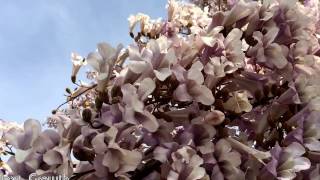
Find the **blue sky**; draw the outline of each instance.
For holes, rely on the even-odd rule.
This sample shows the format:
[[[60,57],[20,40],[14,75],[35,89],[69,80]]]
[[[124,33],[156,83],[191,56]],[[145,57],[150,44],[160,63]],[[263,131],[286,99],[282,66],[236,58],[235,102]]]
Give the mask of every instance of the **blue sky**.
[[[94,51],[98,42],[108,42],[114,45],[118,43],[129,44],[131,40],[128,34],[128,24],[127,19],[130,14],[134,14],[140,12],[148,14],[153,18],[166,17],[166,10],[165,8],[166,0],[53,0],[35,0],[29,1],[7,0],[2,0],[0,8],[0,119],[12,121],[22,122],[28,118],[34,118],[43,122],[53,109],[65,100],[64,91],[66,87],[71,86],[70,77],[72,65],[70,59],[70,53],[74,51],[86,56],[89,52]]]

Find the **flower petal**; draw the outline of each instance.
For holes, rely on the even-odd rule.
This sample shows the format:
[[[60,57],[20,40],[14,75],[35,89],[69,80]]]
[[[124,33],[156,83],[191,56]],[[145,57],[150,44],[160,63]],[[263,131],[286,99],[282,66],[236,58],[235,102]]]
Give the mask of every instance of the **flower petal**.
[[[279,32],[279,28],[275,26],[271,27],[273,28],[270,28],[264,36],[263,39],[264,39],[263,42],[264,40],[264,45],[268,45],[272,43],[275,39]]]
[[[187,178],[185,179],[188,180],[193,180],[200,179],[205,176],[206,172],[204,168],[200,167],[197,167],[193,168],[191,172]]]
[[[192,95],[195,99],[196,101],[201,103],[205,105],[211,105],[213,104],[215,100],[211,90],[205,86],[203,85],[194,85],[189,91],[191,96]]]
[[[231,145],[228,143],[229,142],[223,139],[222,139],[218,141],[215,146],[215,154],[216,152],[218,157],[225,153],[227,153],[231,151],[232,150]]]
[[[147,78],[143,79],[140,83],[139,87],[137,91],[137,93],[141,101],[143,101],[155,90],[156,86],[155,82],[150,78]]]
[[[130,61],[128,65],[129,69],[133,72],[137,74],[141,74],[143,72],[148,68],[149,64],[147,62],[143,61]]]
[[[243,34],[241,30],[237,28],[232,29],[231,31],[227,36],[224,43],[226,44],[224,45],[228,45],[227,46],[234,41],[239,41],[241,39],[242,35]]]
[[[96,135],[92,140],[91,142],[94,149],[96,153],[100,154],[104,154],[107,149],[107,145],[106,145],[104,140],[105,136],[105,134],[103,133],[99,133],[101,134]]]
[[[155,159],[163,163],[167,161],[169,153],[170,153],[170,150],[166,148],[159,146],[158,147],[157,146],[153,152],[154,158]]]
[[[161,81],[163,81],[167,79],[172,73],[170,69],[168,68],[161,68],[157,70],[152,71],[156,74],[155,75],[157,78],[158,79]]]
[[[114,150],[114,152],[109,151],[104,155],[102,163],[104,166],[108,167],[110,172],[115,172],[119,169],[120,165],[119,156],[121,155],[117,153],[120,153],[115,151],[117,150]]]
[[[305,149],[304,148],[300,143],[294,142],[292,143],[291,143],[288,147],[284,149],[284,151],[293,155],[293,156],[298,157],[304,154],[305,153]]]
[[[156,118],[149,112],[145,110],[143,113],[135,113],[137,114],[136,117],[137,118],[140,123],[141,121],[141,123],[145,129],[146,129],[150,132],[156,132],[159,127],[159,124]]]
[[[102,59],[101,55],[97,52],[91,52],[93,53],[89,53],[86,59],[87,62],[95,71],[100,72],[100,64],[102,63]]]
[[[174,98],[175,99],[179,101],[191,101],[192,99],[192,95],[191,97],[187,91],[187,87],[186,84],[180,84],[174,92],[173,94]]]
[[[203,84],[204,80],[204,79],[203,75],[201,71],[202,71],[203,67],[202,63],[199,61],[198,61],[192,65],[192,66],[189,70],[187,76],[188,79],[191,80],[195,81],[198,84]]]
[[[121,161],[124,163],[121,165],[121,169],[120,167],[119,172],[125,172],[134,171],[140,163],[142,159],[142,153],[134,150],[131,151],[123,149],[122,152],[123,153],[122,156]]]
[[[184,82],[185,80],[185,75],[187,71],[180,65],[178,64],[174,64],[176,65],[173,65],[171,69],[176,78],[179,82]]]
[[[27,157],[31,154],[32,150],[31,148],[27,150],[16,149],[15,156],[16,161],[17,163],[21,163],[25,161]]]
[[[52,165],[62,164],[63,160],[63,159],[62,155],[58,152],[54,150],[50,150],[46,152],[43,157],[44,162],[51,166]]]
[[[300,158],[295,158],[294,160],[294,164],[293,169],[295,172],[299,172],[300,171],[309,169],[311,167],[311,163],[309,159],[304,157],[298,157]]]
[[[116,53],[116,49],[114,49],[110,44],[103,42],[102,43],[98,43],[98,46],[97,44],[99,54],[101,55],[103,59],[108,60]]]
[[[223,22],[224,26],[228,26],[232,25],[237,22],[237,21],[246,17],[252,14],[252,9],[243,1],[239,1],[229,12],[227,16],[224,20]]]
[[[215,38],[207,36],[202,36],[201,39],[204,44],[210,47],[215,47],[213,46],[217,43],[216,42]]]
[[[282,69],[288,64],[287,60],[283,54],[281,46],[275,43],[274,43],[270,45],[269,46],[266,50],[265,53],[269,61],[275,65],[278,69]]]
[[[211,112],[210,112],[204,117],[204,121],[209,124],[214,125],[218,125],[222,123],[224,121],[225,117],[224,113],[220,111],[216,110],[215,110]]]

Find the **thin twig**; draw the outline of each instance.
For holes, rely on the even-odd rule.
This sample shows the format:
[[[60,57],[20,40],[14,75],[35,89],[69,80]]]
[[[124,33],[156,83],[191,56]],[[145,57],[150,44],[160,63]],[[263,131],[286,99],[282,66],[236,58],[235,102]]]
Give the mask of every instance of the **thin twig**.
[[[91,87],[87,87],[89,88],[87,89],[76,96],[75,97],[71,97],[70,99],[63,103],[59,105],[56,109],[56,111],[58,111],[60,107],[61,107],[71,101],[72,101],[78,97],[82,95],[88,91],[96,87],[98,85],[96,84],[92,85]]]
[[[15,153],[8,151],[6,151],[4,152],[14,156],[15,154]]]
[[[12,149],[12,145],[10,148],[9,144],[6,144],[6,147],[11,151],[4,151],[7,153],[11,155],[15,155],[15,154]]]

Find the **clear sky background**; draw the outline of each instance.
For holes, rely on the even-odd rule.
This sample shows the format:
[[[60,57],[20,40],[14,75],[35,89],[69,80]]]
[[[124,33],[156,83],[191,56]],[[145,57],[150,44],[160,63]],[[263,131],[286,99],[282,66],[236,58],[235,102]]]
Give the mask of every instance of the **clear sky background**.
[[[43,122],[53,109],[65,100],[64,93],[64,89],[72,84],[70,81],[70,77],[72,65],[70,59],[70,53],[74,51],[86,56],[89,52],[94,51],[98,42],[108,42],[115,46],[118,42],[126,45],[132,42],[128,34],[128,23],[127,19],[130,14],[135,14],[141,12],[150,15],[152,18],[165,17],[166,13],[165,5],[167,0],[31,0],[27,1],[11,0],[1,0],[0,11],[0,119],[12,121],[22,122],[28,118],[34,118]]]

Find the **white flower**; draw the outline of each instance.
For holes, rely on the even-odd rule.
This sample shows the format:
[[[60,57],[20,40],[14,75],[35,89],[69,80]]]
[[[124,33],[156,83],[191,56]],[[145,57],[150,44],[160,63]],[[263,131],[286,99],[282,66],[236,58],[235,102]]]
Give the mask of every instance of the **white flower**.
[[[117,49],[114,48],[110,45],[106,43],[100,43],[96,46],[98,46],[97,52],[93,52],[88,55],[87,60],[88,64],[92,66],[95,71],[98,72],[97,81],[98,83],[97,90],[101,92],[105,90],[105,86],[106,87],[110,77],[111,76],[113,67],[116,62],[121,51],[123,47],[120,43],[117,48]]]
[[[73,64],[72,73],[71,77],[73,82],[77,81],[76,80],[76,76],[79,71],[81,67],[82,66],[87,64],[85,58],[84,58],[78,54],[74,52],[72,52],[71,55],[71,60]]]
[[[149,16],[142,13],[138,13],[137,15],[130,15],[128,19],[129,23],[129,28],[130,32],[132,32],[138,22],[140,22],[141,30],[142,32],[145,28],[145,26],[148,26],[150,18]]]
[[[134,28],[138,21],[139,20],[135,17],[137,16],[131,15],[130,15],[128,19],[129,23],[129,31],[132,32]]]
[[[9,131],[9,130],[15,128],[13,129],[22,130],[22,125],[19,124],[15,122],[7,122],[1,119],[0,120],[0,140],[4,135],[5,133]]]
[[[174,0],[169,0],[167,5],[168,13],[168,19],[169,23],[174,17],[174,13],[175,14],[178,8],[178,3]]]

